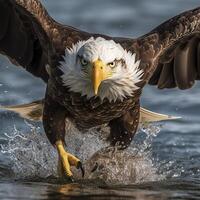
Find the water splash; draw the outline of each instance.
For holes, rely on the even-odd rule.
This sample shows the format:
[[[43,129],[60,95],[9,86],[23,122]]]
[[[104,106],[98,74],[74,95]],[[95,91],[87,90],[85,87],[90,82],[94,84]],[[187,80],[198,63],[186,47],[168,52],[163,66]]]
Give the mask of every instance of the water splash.
[[[40,178],[40,177],[45,178],[52,175],[56,175],[56,165],[57,157],[56,153],[51,146],[43,134],[40,133],[40,128],[32,126],[32,125],[27,123],[30,128],[30,133],[25,134],[21,132],[14,127],[12,134],[4,133],[5,137],[4,140],[4,144],[1,144],[1,153],[5,154],[5,155],[10,161],[10,166],[15,174],[15,178],[19,179],[23,179]]]
[[[128,184],[145,182],[152,181],[160,180],[161,176],[157,176],[156,169],[153,164],[153,163],[148,156],[144,155],[139,155],[139,153],[135,152],[131,149],[124,151],[118,151],[113,148],[106,148],[101,150],[93,155],[86,163],[86,167],[92,169],[87,175],[88,179],[97,179],[103,180],[107,183],[114,184]],[[93,165],[93,170],[92,168]]]
[[[153,162],[150,148],[151,146],[153,137],[157,136],[160,130],[159,126],[149,125],[145,125],[141,126],[141,130],[146,133],[146,138],[143,143],[138,144],[135,142],[126,150],[120,151],[115,148],[108,147],[106,140],[108,133],[107,127],[103,127],[101,130],[93,129],[85,133],[81,133],[71,124],[67,129],[66,140],[67,146],[66,148],[71,150],[69,151],[79,157],[83,161],[86,171],[85,179],[100,179],[109,183],[125,183],[125,184],[159,180],[164,177],[157,174],[157,168]],[[46,137],[45,134],[42,134],[40,128],[34,126],[26,122],[26,123],[30,128],[30,132],[25,134],[16,129],[10,134],[5,133],[4,142],[1,146],[1,153],[5,154],[11,162],[11,167],[17,179],[26,179],[45,178],[50,176],[57,177],[57,154],[55,149],[51,146]],[[76,178],[80,178],[80,174],[76,169],[72,169]]]

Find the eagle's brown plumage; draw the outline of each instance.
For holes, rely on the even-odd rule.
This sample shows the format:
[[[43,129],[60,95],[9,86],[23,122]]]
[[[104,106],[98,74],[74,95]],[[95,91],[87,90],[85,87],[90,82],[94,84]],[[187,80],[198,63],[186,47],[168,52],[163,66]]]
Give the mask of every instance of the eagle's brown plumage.
[[[117,38],[96,34],[87,33],[71,27],[62,25],[56,22],[51,18],[38,0],[0,0],[0,52],[9,57],[12,62],[21,66],[34,75],[43,79],[47,84],[47,90],[44,102],[43,122],[46,134],[53,145],[61,138],[64,142],[65,126],[65,119],[68,118],[80,129],[86,129],[106,123],[110,126],[110,139],[112,146],[119,142],[124,149],[129,145],[137,129],[139,121],[140,95],[145,84],[157,85],[159,89],[177,87],[181,89],[186,89],[191,87],[196,80],[200,79],[200,8],[185,12],[171,19],[159,26],[149,33],[137,39]],[[111,39],[120,44],[126,50],[136,54],[137,59],[141,60],[139,68],[144,72],[142,79],[137,85],[140,88],[134,92],[134,98],[127,97],[123,102],[119,101],[111,103],[107,100],[101,101],[97,98],[88,99],[77,93],[73,93],[67,88],[63,86],[60,78],[61,72],[58,65],[61,60],[66,48],[70,48],[74,44],[81,40],[86,40],[93,36],[95,38],[100,36],[106,39]],[[51,69],[51,74],[49,75],[46,70],[47,63]]]

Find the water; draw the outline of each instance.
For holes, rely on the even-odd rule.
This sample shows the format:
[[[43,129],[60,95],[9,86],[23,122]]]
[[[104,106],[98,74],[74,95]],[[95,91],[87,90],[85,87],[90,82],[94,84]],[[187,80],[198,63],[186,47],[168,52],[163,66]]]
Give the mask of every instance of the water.
[[[160,91],[155,88],[148,86],[143,90],[142,105],[154,111],[180,116],[182,120],[153,125],[141,129],[128,150],[124,152],[117,152],[113,149],[106,148],[107,144],[105,140],[106,130],[99,135],[95,129],[83,135],[72,127],[70,137],[66,137],[69,143],[68,148],[82,159],[87,170],[86,177],[83,181],[78,171],[74,170],[77,182],[73,183],[63,182],[57,179],[56,168],[57,156],[55,151],[47,141],[40,123],[28,123],[13,113],[0,111],[1,124],[0,137],[0,199],[200,199],[200,127],[199,123],[200,103],[199,82],[193,89],[185,91],[171,90]],[[52,16],[60,22],[74,26],[85,30],[118,36],[136,37],[146,33],[165,20],[185,10],[199,6],[199,0],[186,1],[182,0],[155,1],[109,0],[105,1],[73,0],[47,1],[42,0]],[[12,66],[2,55],[0,61],[1,72],[0,77],[0,105],[8,105],[28,102],[44,97],[45,85],[24,71]],[[95,168],[94,172],[90,171]]]

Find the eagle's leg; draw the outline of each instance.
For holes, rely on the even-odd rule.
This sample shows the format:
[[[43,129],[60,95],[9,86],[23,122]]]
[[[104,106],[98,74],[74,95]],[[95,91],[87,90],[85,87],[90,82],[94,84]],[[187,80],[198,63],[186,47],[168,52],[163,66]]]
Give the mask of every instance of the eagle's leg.
[[[56,147],[59,156],[58,167],[58,175],[62,177],[71,179],[73,175],[71,171],[71,166],[74,166],[81,169],[82,173],[82,175],[84,175],[84,171],[82,167],[82,165],[79,159],[74,156],[66,151],[64,147],[65,143],[65,128],[66,118],[70,116],[69,115],[65,108],[56,102],[51,99],[51,98],[47,96],[45,100],[44,108],[43,113],[43,123],[45,132],[48,138],[52,145]]]
[[[109,122],[110,130],[110,135],[109,139],[111,143],[112,146],[116,146],[120,148],[118,149],[123,149],[127,148],[130,144],[137,130],[139,124],[140,110],[140,106],[138,102],[136,105],[136,106],[120,117],[113,120]]]
[[[75,156],[71,154],[66,151],[65,151],[63,143],[61,140],[58,140],[56,143],[56,147],[59,155],[58,166],[58,173],[60,177],[65,177],[65,176],[69,177],[69,178],[73,176],[73,175],[70,168],[72,166],[76,166],[76,167],[81,169],[82,170],[82,174],[84,175],[84,171],[82,167],[82,165],[79,159],[75,157]]]

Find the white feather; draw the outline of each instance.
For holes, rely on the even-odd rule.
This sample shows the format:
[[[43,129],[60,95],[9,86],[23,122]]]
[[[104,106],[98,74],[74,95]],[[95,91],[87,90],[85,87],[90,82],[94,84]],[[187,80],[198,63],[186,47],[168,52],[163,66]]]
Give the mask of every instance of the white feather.
[[[111,62],[116,59],[124,59],[127,67],[118,67],[116,72],[113,75],[113,76],[107,79],[102,82],[99,88],[98,95],[101,100],[107,98],[110,102],[118,100],[123,101],[124,98],[133,96],[133,92],[138,89],[136,83],[140,82],[142,77],[143,71],[139,69],[140,61],[136,61],[136,55],[123,49],[121,45],[116,43],[112,40],[106,40],[100,37],[95,39],[93,37],[85,41],[81,41],[73,45],[71,49],[66,49],[64,57],[64,61],[60,62],[60,67],[63,73],[62,78],[64,86],[67,86],[71,91],[80,93],[83,96],[87,96],[88,99],[95,96],[93,89],[92,83],[90,78],[88,78],[82,70],[80,65],[77,61],[77,54],[80,53],[88,60],[92,61],[100,59],[106,63]]]

